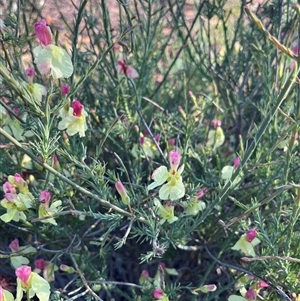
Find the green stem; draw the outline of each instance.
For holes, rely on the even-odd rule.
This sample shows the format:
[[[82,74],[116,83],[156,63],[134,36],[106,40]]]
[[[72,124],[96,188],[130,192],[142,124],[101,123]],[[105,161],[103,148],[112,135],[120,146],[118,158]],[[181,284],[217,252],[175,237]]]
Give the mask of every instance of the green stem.
[[[294,203],[293,210],[292,209],[293,214],[289,223],[285,242],[285,254],[286,256],[290,256],[291,250],[291,246],[292,236],[294,232],[294,227],[299,218],[300,214],[300,188],[297,188],[297,195]]]

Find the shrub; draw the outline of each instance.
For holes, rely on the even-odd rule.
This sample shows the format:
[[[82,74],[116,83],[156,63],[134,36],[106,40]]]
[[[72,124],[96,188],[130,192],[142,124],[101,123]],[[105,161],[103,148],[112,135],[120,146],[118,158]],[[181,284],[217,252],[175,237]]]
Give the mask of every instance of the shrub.
[[[36,2],[9,2],[0,20],[0,86],[1,90],[0,109],[0,171],[3,185],[0,210],[1,245],[0,260],[0,300],[21,300],[24,293],[29,301],[34,295],[41,300],[92,300],[255,300],[258,294],[272,300],[299,300],[299,222],[300,206],[298,136],[299,124],[299,4],[254,1],[246,6],[237,1],[167,1],[159,3],[152,1],[108,2],[101,0],[99,4],[84,0],[77,5],[72,2],[55,6],[46,12]]]

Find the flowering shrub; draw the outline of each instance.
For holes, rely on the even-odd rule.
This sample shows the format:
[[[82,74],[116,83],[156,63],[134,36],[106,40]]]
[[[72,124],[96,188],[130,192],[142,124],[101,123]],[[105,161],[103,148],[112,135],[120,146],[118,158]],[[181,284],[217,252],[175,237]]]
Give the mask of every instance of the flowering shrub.
[[[97,5],[87,1],[58,6],[60,18],[56,16],[53,8],[44,11],[53,1],[20,3],[12,0],[6,2],[0,21],[0,173],[1,182],[0,215],[0,301],[38,299],[42,301],[57,300],[220,300],[241,301],[265,299],[271,300],[299,300],[299,225],[300,205],[298,137],[299,125],[299,41],[296,28],[299,24],[299,5],[281,1],[277,6],[252,0],[244,7],[239,3],[200,1],[193,3],[168,1],[162,5],[154,1],[110,2],[102,1]]]

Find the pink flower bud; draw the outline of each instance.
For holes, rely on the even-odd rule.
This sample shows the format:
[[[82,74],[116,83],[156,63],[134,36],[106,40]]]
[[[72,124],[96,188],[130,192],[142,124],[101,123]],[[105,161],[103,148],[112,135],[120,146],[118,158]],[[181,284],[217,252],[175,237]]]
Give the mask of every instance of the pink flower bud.
[[[60,270],[61,270],[70,274],[75,272],[75,269],[73,267],[65,265],[66,264],[61,264],[60,266]]]
[[[127,197],[127,192],[124,186],[121,181],[117,181],[115,184],[115,187],[118,192],[119,193],[121,197]]]
[[[33,78],[35,74],[35,72],[34,68],[27,68],[25,71],[26,75],[31,78]]]
[[[11,184],[19,189],[19,192],[26,194],[28,194],[28,186],[26,182],[22,177],[20,174],[17,173],[13,176],[8,176],[8,180]]]
[[[234,160],[233,164],[234,168],[237,168],[239,165],[241,161],[242,160],[238,157],[237,156]]]
[[[256,300],[257,294],[253,289],[250,289],[246,292],[245,297],[247,300]]]
[[[18,267],[15,271],[16,276],[20,279],[23,284],[26,285],[28,281],[32,271],[30,266],[20,266],[22,267]]]
[[[35,23],[34,26],[35,33],[39,40],[42,46],[46,46],[52,43],[52,36],[51,31],[49,26],[47,26],[46,21],[43,19],[41,19],[40,22]]]
[[[262,280],[261,279],[258,283],[258,288],[266,288],[270,286],[265,282]]]
[[[145,142],[145,137],[143,136],[139,138],[139,141],[142,146]]]
[[[14,252],[18,252],[19,250],[19,241],[17,238],[15,239],[9,244],[9,248]]]
[[[143,132],[143,133],[145,136],[149,136],[149,132],[146,128]]]
[[[162,135],[158,134],[154,136],[154,138],[158,143],[159,141],[161,137],[161,136]]]
[[[17,193],[16,189],[11,183],[7,181],[7,183],[6,181],[3,185],[3,189],[4,193],[10,193],[15,194]]]
[[[174,146],[176,141],[175,138],[170,138],[168,141],[168,142],[170,146]]]
[[[13,193],[5,193],[4,196],[6,200],[12,203],[16,203],[15,202],[17,199],[18,195]]]
[[[195,199],[196,198],[197,200],[202,198],[204,196],[209,192],[208,188],[204,187],[204,188],[197,191]]]
[[[254,229],[249,229],[246,233],[246,239],[249,243],[250,242],[254,239],[256,238],[257,234],[256,229],[252,228]]]
[[[162,263],[158,263],[160,264],[158,265],[160,269],[165,270],[166,268],[166,264],[164,262],[160,262]]]
[[[115,183],[115,187],[119,194],[120,194],[122,202],[126,205],[128,205],[130,201],[130,199],[125,188],[122,183],[123,182],[118,181]]]
[[[214,284],[207,284],[209,285],[205,285],[200,288],[200,291],[204,293],[212,292],[216,290],[217,288],[218,287]]]
[[[257,285],[259,289],[264,288],[270,287],[269,286],[265,281],[261,280],[262,281],[259,281]]]
[[[164,297],[164,293],[162,289],[158,288],[156,288],[153,292],[153,296],[155,299],[159,299],[158,300],[163,298]]]
[[[45,190],[41,192],[40,195],[40,202],[45,204],[49,204],[51,196],[51,193],[49,191]]]
[[[70,87],[69,85],[65,85],[61,87],[61,91],[63,95],[67,95],[69,93]]]
[[[192,91],[188,91],[188,93],[190,96],[191,97],[195,97]]]
[[[212,124],[214,128],[220,127],[222,124],[223,123],[219,120],[217,119],[213,119],[215,120],[212,120]]]
[[[148,270],[143,270],[141,274],[141,277],[145,279],[148,279],[150,276]]]
[[[58,157],[54,154],[52,158],[52,164],[53,168],[57,171],[60,170],[60,166],[59,162]]]
[[[181,157],[180,153],[178,151],[172,150],[171,152],[170,150],[169,156],[169,160],[171,167],[173,170],[177,170],[178,167],[180,163]]]
[[[72,105],[73,111],[73,115],[77,117],[80,117],[82,114],[83,106],[78,100],[74,100],[76,101],[73,101]]]
[[[217,288],[218,287],[214,284],[208,284],[210,285],[206,285],[208,291],[211,292],[216,290]]]
[[[22,186],[25,182],[26,183],[23,178],[22,178],[20,174],[16,173],[14,176],[14,182],[17,184],[21,184]]]
[[[41,259],[36,259],[34,262],[35,267],[40,270],[42,270],[46,267],[47,263],[43,258],[39,258]]]
[[[20,108],[13,108],[13,112],[18,115],[20,111]],[[19,117],[21,117],[20,115]]]

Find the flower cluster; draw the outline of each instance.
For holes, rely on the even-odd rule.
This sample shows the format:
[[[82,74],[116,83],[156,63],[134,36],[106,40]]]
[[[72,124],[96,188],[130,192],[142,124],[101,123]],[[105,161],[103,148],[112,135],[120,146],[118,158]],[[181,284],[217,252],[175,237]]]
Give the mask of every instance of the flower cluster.
[[[28,190],[28,186],[25,180],[17,173],[13,176],[9,176],[8,181],[4,183],[3,187],[4,195],[4,199],[0,201],[1,206],[5,208],[7,211],[6,213],[0,216],[1,220],[5,222],[9,222],[12,220],[17,222],[20,220],[26,220],[26,216],[24,211],[32,207],[33,205],[33,197]]]
[[[145,289],[149,289],[154,287],[154,289],[152,293],[153,298],[157,300],[165,301],[169,300],[168,296],[164,291],[161,286],[162,281],[161,277],[165,278],[164,277],[168,274],[169,275],[177,276],[179,275],[177,271],[173,268],[167,268],[165,264],[166,263],[159,263],[157,271],[153,279],[149,276],[149,272],[147,270],[143,270],[140,277],[139,282]]]
[[[230,295],[228,299],[228,301],[250,301],[257,300],[257,297],[261,289],[267,288],[269,285],[265,282],[261,280],[257,282],[255,281],[253,284],[253,277],[249,276],[250,275],[245,275],[241,277],[240,277],[236,283],[235,286],[236,290],[240,291],[241,296],[237,295]]]

